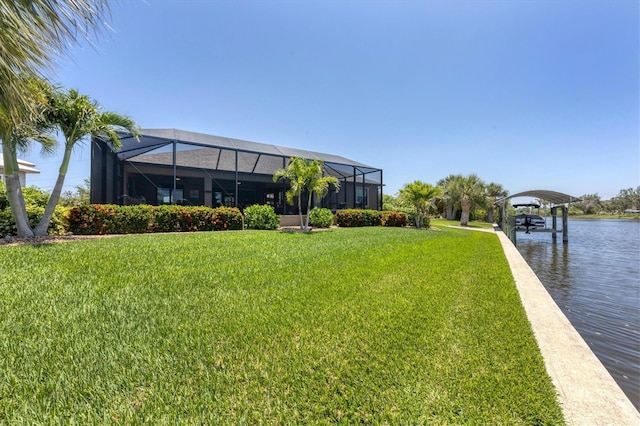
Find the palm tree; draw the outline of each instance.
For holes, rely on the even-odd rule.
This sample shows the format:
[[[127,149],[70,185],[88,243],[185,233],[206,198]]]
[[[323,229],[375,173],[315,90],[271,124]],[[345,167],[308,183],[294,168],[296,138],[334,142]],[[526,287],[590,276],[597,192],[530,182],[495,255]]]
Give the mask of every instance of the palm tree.
[[[306,232],[309,228],[309,213],[311,208],[314,191],[318,201],[327,193],[330,185],[333,185],[338,192],[340,188],[339,180],[332,176],[323,176],[323,162],[319,160],[310,160],[299,158],[290,158],[289,162],[285,168],[277,170],[273,177],[273,181],[283,180],[288,181],[290,187],[286,194],[286,199],[289,204],[293,205],[295,199],[297,199],[300,222],[300,229]],[[308,195],[308,202],[306,220],[303,221],[302,208],[302,198],[306,191]]]
[[[421,228],[423,220],[426,216],[434,198],[440,195],[442,191],[441,188],[417,180],[408,184],[407,184],[399,191],[400,195],[405,201],[413,206],[415,210],[415,223],[417,228]]]
[[[467,176],[462,176],[456,183],[456,191],[459,196],[462,210],[460,225],[464,227],[468,225],[471,208],[474,203],[481,204],[485,202],[485,183],[475,174],[471,174]]]
[[[34,91],[33,82],[39,80],[42,72],[51,66],[55,56],[64,53],[81,36],[87,39],[98,32],[110,14],[107,0],[0,0],[1,17],[0,22],[0,75],[0,140],[5,170],[7,194],[20,237],[34,235],[29,225],[18,176],[17,154],[29,139],[41,139],[42,134],[35,123],[41,122],[43,101],[35,101],[38,91]]]
[[[447,220],[453,220],[455,217],[455,207],[458,202],[459,204],[459,196],[457,193],[457,181],[462,178],[462,175],[455,175],[451,174],[437,182],[437,186],[441,188],[442,191],[443,215]]]
[[[494,205],[497,199],[506,197],[508,195],[508,191],[504,189],[504,187],[497,183],[493,182],[486,185],[487,209],[487,220],[490,224],[494,222],[493,213],[494,209]]]
[[[51,66],[55,56],[62,54],[72,45],[78,41],[78,36],[87,39],[97,34],[110,16],[108,0],[0,0],[0,9],[2,16],[0,20],[0,99],[0,111],[10,120],[17,123],[36,112],[30,101],[30,90],[24,79],[39,76],[43,71]],[[8,142],[7,134],[1,134],[3,142]]]
[[[40,142],[43,153],[51,153],[57,142],[51,133],[51,125],[47,122],[46,115],[50,108],[47,99],[54,89],[44,79],[34,78],[24,79],[30,94],[29,100],[31,104],[29,108],[33,113],[21,121],[15,122],[6,114],[4,110],[0,109],[0,136],[2,140],[2,152],[5,172],[7,196],[19,237],[34,236],[29,223],[19,176],[19,169],[17,157],[18,152],[29,151],[32,141]]]
[[[88,137],[99,138],[110,144],[114,150],[119,150],[122,145],[118,130],[127,130],[137,141],[139,137],[139,129],[133,120],[126,116],[111,112],[102,112],[101,107],[96,101],[91,99],[86,95],[80,95],[76,89],[71,89],[67,92],[54,92],[50,98],[51,109],[48,115],[50,122],[61,130],[65,140],[65,149],[57,180],[50,197],[43,216],[34,231],[36,235],[46,235],[49,224],[59,200],[68,168],[72,152],[77,143]]]

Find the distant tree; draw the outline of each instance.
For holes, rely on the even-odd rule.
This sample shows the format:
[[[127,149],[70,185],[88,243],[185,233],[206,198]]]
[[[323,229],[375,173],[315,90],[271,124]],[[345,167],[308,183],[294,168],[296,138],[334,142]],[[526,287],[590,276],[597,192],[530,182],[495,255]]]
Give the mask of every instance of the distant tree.
[[[470,174],[470,175],[462,177],[456,181],[455,185],[456,187],[455,192],[458,196],[461,204],[462,212],[460,222],[460,226],[467,226],[469,221],[470,213],[472,206],[475,204],[483,205],[486,201],[485,194],[485,183],[475,174]]]
[[[636,210],[640,209],[640,186],[633,188],[629,188],[621,190],[616,198],[618,198],[623,208],[623,210],[628,209],[632,209]]]
[[[338,192],[340,188],[340,182],[334,176],[323,176],[323,162],[317,159],[311,160],[299,158],[290,158],[289,162],[285,168],[277,170],[273,177],[273,181],[283,180],[289,182],[289,189],[286,193],[287,202],[292,205],[297,199],[300,222],[300,229],[307,232],[309,228],[309,213],[311,209],[314,192],[318,201],[327,193],[331,184]],[[306,220],[303,220],[302,209],[302,202],[304,194],[307,194],[307,207]]]
[[[579,209],[585,214],[589,215],[590,214],[598,213],[602,208],[602,201],[599,195],[597,194],[585,194],[580,197],[581,201],[574,202],[573,205]]]
[[[90,203],[90,178],[85,178],[82,184],[75,186],[75,191],[66,191],[61,194],[61,198],[59,204],[66,207],[71,207],[75,206],[86,205]]]
[[[441,188],[417,180],[413,182],[406,184],[399,192],[401,198],[408,204],[412,205],[415,210],[415,223],[417,228],[421,228],[424,219],[427,215],[430,207],[434,204],[435,198],[441,194]]]

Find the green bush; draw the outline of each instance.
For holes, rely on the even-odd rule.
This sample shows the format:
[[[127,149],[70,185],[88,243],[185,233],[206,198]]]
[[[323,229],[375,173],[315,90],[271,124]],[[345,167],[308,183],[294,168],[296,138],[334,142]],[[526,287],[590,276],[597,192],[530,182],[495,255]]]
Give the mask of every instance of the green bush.
[[[309,222],[311,226],[321,228],[327,228],[334,224],[334,216],[330,209],[324,208],[318,208],[316,207],[311,210],[309,214]]]
[[[242,215],[237,208],[220,207],[215,209],[206,207],[180,206],[175,205],[165,206],[136,205],[128,206],[91,204],[71,208],[68,215],[69,221],[69,230],[75,234],[91,235],[157,232],[189,232],[200,231],[237,230],[242,229]]]
[[[26,205],[28,206],[30,205],[45,208],[48,202],[50,195],[48,192],[44,191],[39,188],[35,186],[31,186],[27,187],[23,187],[22,190],[24,200]]]
[[[425,216],[425,217],[422,218],[422,228],[427,229],[431,228],[430,227],[430,218]]]
[[[382,222],[383,226],[392,227],[403,227],[407,225],[408,220],[408,216],[406,213],[395,211],[387,211],[382,213]]]
[[[6,186],[3,181],[0,180],[0,211],[9,208],[9,203],[6,190]]]
[[[55,210],[49,225],[48,230],[48,235],[62,235],[67,232],[67,226],[66,209],[58,206]],[[7,207],[3,210],[0,210],[0,236],[13,236],[17,235],[17,230],[11,209]],[[31,227],[35,228],[39,222],[44,213],[44,207],[30,205],[26,207],[28,219]]]
[[[382,222],[382,212],[375,210],[347,209],[343,210],[336,211],[336,219],[338,226],[343,227],[381,226]]]
[[[244,210],[245,222],[248,228],[252,229],[273,230],[279,228],[279,219],[275,212],[273,207],[269,205],[251,205]]]

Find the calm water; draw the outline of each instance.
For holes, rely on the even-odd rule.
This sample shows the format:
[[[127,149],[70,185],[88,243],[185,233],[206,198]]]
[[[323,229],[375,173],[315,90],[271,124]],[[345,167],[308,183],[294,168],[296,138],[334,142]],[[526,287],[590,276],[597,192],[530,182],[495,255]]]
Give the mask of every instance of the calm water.
[[[570,220],[568,225],[569,244],[562,244],[562,235],[558,234],[558,243],[552,244],[551,233],[517,234],[517,247],[555,301],[636,407],[640,410],[640,221],[614,220]]]

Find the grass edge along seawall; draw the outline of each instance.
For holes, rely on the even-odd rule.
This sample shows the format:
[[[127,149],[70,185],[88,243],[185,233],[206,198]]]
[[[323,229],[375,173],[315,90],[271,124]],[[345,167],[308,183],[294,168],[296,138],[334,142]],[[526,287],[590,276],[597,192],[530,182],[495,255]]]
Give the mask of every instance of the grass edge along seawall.
[[[0,292],[3,320],[0,326],[1,385],[0,422],[49,422],[54,420],[135,422],[298,423],[356,422],[430,424],[471,423],[533,424],[562,424],[562,413],[498,240],[488,233],[444,229],[439,232],[389,228],[357,228],[307,234],[260,231],[153,235],[148,234],[35,246],[0,248]]]

